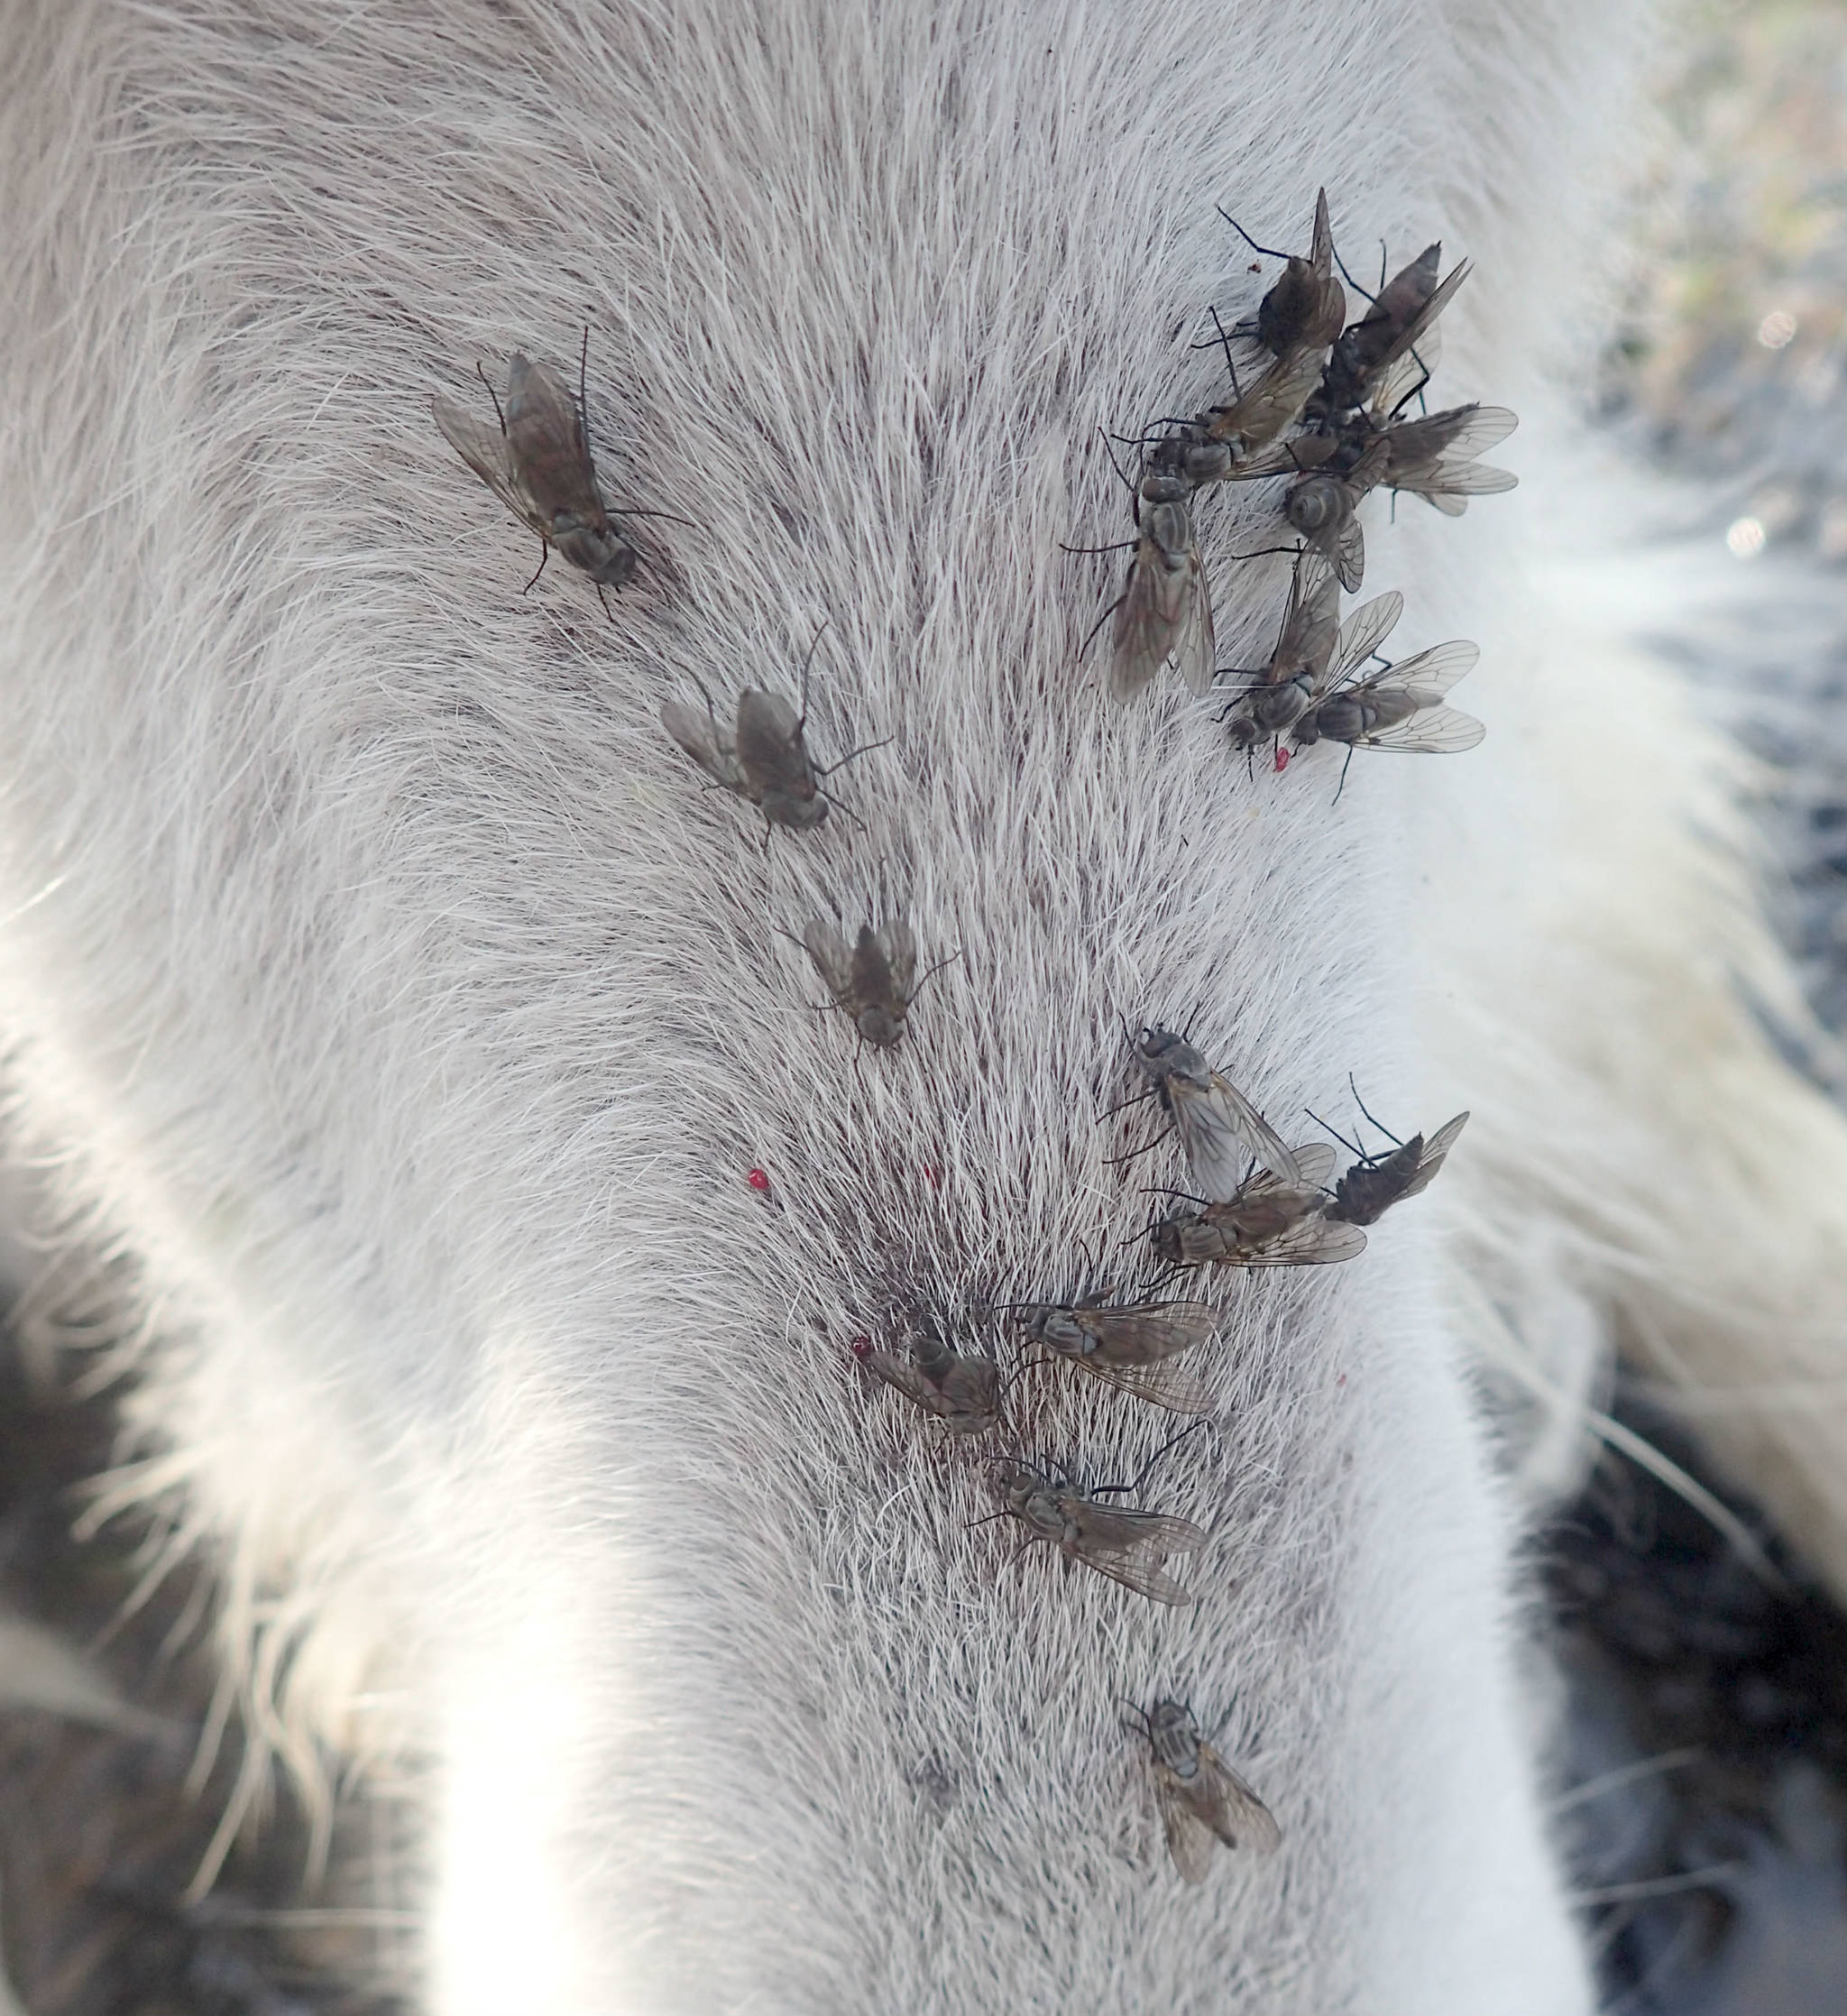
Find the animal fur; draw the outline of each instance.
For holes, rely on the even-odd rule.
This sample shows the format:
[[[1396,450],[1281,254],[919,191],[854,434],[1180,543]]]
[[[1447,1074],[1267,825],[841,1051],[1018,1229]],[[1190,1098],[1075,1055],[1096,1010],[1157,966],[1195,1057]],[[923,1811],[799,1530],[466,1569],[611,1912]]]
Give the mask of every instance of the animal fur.
[[[1842,1283],[1842,1128],[1773,1064],[1730,971],[1776,988],[1705,741],[1533,557],[1585,481],[1546,368],[1583,362],[1596,330],[1593,267],[1644,22],[1570,0],[892,6],[834,0],[406,7],[11,0],[0,320],[0,1008],[16,1124],[69,1226],[133,1261],[139,1453],[99,1505],[156,1495],[224,1557],[225,1666],[250,1727],[299,1772],[431,1765],[427,2005],[435,2016],[1091,2011],[1572,2016],[1589,1994],[1541,1810],[1541,1742],[1512,1562],[1530,1499],[1567,1468],[1617,1325],[1694,1379],[1761,1380]],[[1108,707],[1080,646],[1121,572],[1058,548],[1126,537],[1128,507],[1096,437],[1222,396],[1204,308],[1246,311],[1262,288],[1215,201],[1269,243],[1301,244],[1320,183],[1354,270],[1438,235],[1477,269],[1447,322],[1442,396],[1510,399],[1524,489],[1453,524],[1369,505],[1367,592],[1406,591],[1403,645],[1476,635],[1484,750],[1443,761],[1360,756],[1337,807],[1337,750],[1250,779],[1172,679],[1135,709]],[[1212,1527],[1191,1611],[1163,1612],[1039,1551],[1009,1569],[977,1465],[854,1367],[852,1336],[896,1348],[920,1312],[979,1339],[986,1301],[1063,1293],[1145,1217],[1134,1124],[1094,1116],[1133,1088],[1120,1019],[1177,1021],[1276,1118],[1344,1109],[1347,1075],[1404,1128],[1476,1115],[1430,1196],[1391,1215],[1355,1265],[1226,1287],[1221,1431],[1177,1450],[1150,1499]],[[565,566],[522,596],[533,544],[446,448],[428,401],[519,348],[564,368],[590,324],[590,426],[607,492],[653,553],[610,621]],[[664,699],[793,686],[820,621],[808,734],[822,760],[890,736],[836,781],[852,817],[773,843],[661,733]],[[1185,1696],[1282,1825],[1282,1853],[1183,1886],[1163,1862],[1141,1754],[1118,1701]],[[933,980],[893,1054],[864,1056],[785,938],[817,911],[853,928],[905,903]],[[1843,1575],[1837,1432],[1779,1412],[1724,1446]],[[1029,1443],[1104,1479],[1133,1474],[1165,1423],[1050,1373],[1016,1404]],[[1281,563],[1233,563],[1273,527],[1247,492],[1201,514],[1225,662],[1254,663],[1281,610]],[[1479,1345],[1545,1401],[1521,1429],[1490,1430],[1469,1367]]]

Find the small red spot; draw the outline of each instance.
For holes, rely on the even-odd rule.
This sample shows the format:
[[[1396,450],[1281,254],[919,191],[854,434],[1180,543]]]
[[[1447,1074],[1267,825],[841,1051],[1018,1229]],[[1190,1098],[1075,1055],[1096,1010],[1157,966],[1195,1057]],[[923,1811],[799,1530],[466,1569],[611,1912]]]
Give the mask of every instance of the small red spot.
[[[1337,1386],[1345,1387],[1347,1383],[1347,1376],[1344,1372],[1337,1378]]]
[[[767,1193],[770,1188],[770,1181],[766,1171],[759,1167],[752,1167],[748,1174],[747,1181],[752,1188],[761,1193]]]
[[[941,1178],[939,1170],[933,1165],[924,1165],[924,1172],[933,1189],[940,1193],[941,1188]]]
[[[863,1363],[869,1356],[873,1349],[872,1341],[868,1336],[861,1334],[854,1336],[850,1340],[850,1348],[856,1359]]]
[[[1285,770],[1291,759],[1291,753],[1279,744],[1275,749],[1273,761],[1274,771],[1280,774]]]

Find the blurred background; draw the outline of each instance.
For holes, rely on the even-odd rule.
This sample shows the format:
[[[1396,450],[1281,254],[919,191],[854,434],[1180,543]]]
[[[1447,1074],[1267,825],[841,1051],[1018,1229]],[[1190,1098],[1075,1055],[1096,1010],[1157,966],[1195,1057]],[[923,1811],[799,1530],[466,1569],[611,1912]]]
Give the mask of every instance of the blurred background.
[[[121,1293],[113,1262],[99,1257],[16,1300],[0,1350],[0,2016],[387,2016],[402,2008],[412,1962],[408,1798],[386,1785],[335,1813],[326,1877],[309,1883],[313,1829],[283,1791],[228,1844],[218,1831],[239,1778],[240,1744],[202,1650],[211,1584],[156,1525],[115,1518],[91,1530],[78,1486],[109,1460],[116,1425],[106,1376],[73,1387],[65,1342],[106,1335]],[[1735,584],[1691,629],[1652,640],[1690,679],[1704,707],[1758,759],[1755,813],[1766,839],[1768,898],[1826,1036],[1787,1039],[1797,1063],[1838,1097],[1846,1095],[1847,861],[1847,7],[1808,0],[1732,0],[1683,9],[1666,44],[1651,171],[1632,195],[1632,256],[1619,331],[1587,400],[1597,426],[1659,477],[1658,544],[1704,557]],[[1612,2016],[1818,2016],[1847,2011],[1847,1624],[1750,1505],[1729,1501],[1777,1564],[1774,1578],[1749,1568],[1707,1515],[1620,1453],[1603,1453],[1583,1496],[1535,1549],[1534,1582],[1554,1622],[1568,1688],[1558,1815]],[[1636,1385],[1618,1385],[1617,1418],[1722,1497],[1684,1432]],[[0,1253],[0,1278],[30,1278],[30,1256]],[[203,1896],[195,1875],[223,1851],[223,1873]]]

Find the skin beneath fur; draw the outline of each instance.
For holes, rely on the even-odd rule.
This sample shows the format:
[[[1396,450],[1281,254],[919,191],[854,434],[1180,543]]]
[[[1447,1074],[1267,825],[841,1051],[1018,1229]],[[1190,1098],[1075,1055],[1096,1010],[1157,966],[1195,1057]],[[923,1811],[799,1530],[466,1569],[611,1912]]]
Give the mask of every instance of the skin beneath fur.
[[[1526,1502],[1563,1471],[1614,1311],[1677,1363],[1760,1373],[1781,1332],[1712,1254],[1711,1222],[1751,1192],[1732,1153],[1767,1100],[1822,1173],[1846,1164],[1836,1125],[1780,1074],[1729,988],[1725,961],[1778,984],[1732,868],[1683,823],[1725,802],[1665,685],[1595,683],[1608,632],[1561,649],[1557,583],[1521,566],[1582,480],[1537,373],[1593,334],[1582,271],[1624,112],[1633,23],[1577,4],[880,6],[806,0],[363,12],[299,1],[136,9],[10,5],[0,537],[0,1002],[17,1124],[69,1231],[133,1260],[144,1454],[115,1481],[225,1552],[226,1668],[249,1723],[311,1786],[330,1759],[426,1771],[432,1814],[427,2005],[437,2016],[1060,2012],[1568,2016],[1590,1999],[1547,1838],[1512,1558]],[[1302,244],[1320,182],[1357,275],[1439,235],[1478,268],[1448,321],[1441,394],[1521,405],[1523,490],[1452,524],[1370,506],[1367,593],[1407,592],[1403,648],[1476,635],[1484,751],[1409,763],[1324,750],[1251,780],[1175,683],[1116,710],[1080,648],[1122,566],[1057,550],[1128,536],[1128,509],[1095,437],[1222,396],[1222,360],[1188,348],[1208,301],[1245,313],[1263,289],[1215,200],[1269,244]],[[919,1311],[979,1341],[984,1301],[1061,1294],[1143,1220],[1173,1151],[1112,1169],[1145,1122],[1094,1117],[1134,1087],[1119,1018],[1179,1023],[1296,1138],[1358,1082],[1383,1117],[1477,1113],[1439,1183],[1348,1266],[1224,1284],[1218,1429],[1173,1452],[1148,1499],[1213,1530],[1166,1612],[1038,1550],[1012,1567],[978,1464],[854,1367],[852,1335],[896,1348]],[[524,597],[533,544],[443,445],[428,401],[519,348],[565,369],[590,324],[590,426],[611,501],[690,520],[628,521],[652,556],[612,612],[561,561]],[[774,843],[660,732],[661,701],[794,683],[821,621],[807,734],[820,761],[891,736],[832,783],[852,816]],[[1273,1862],[1225,1855],[1198,1891],[1172,1873],[1119,1698],[1187,1698],[1282,1827]],[[933,978],[892,1054],[863,1054],[786,933],[834,914],[849,934],[904,899]],[[1126,1479],[1169,1423],[1057,1370],[1016,1389],[1025,1445]],[[1260,662],[1282,600],[1262,490],[1202,510],[1224,663]],[[1510,1482],[1470,1382],[1469,1345],[1491,1348],[1547,1398]],[[1734,1459],[1788,1509],[1825,1469],[1773,1428]],[[1809,1212],[1788,1299],[1828,1286],[1837,1248]],[[1686,1114],[1687,1050],[1736,1066],[1714,1113]],[[1578,759],[1615,711],[1642,788]],[[1659,1184],[1691,1134],[1713,1146],[1711,1183]]]

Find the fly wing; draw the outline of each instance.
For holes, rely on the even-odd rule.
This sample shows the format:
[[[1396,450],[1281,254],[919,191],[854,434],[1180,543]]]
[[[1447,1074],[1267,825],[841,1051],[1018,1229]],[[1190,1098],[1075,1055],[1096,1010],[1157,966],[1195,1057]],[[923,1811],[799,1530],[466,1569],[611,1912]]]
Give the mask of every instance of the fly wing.
[[[1205,695],[1212,686],[1215,667],[1216,646],[1209,588],[1197,546],[1190,552],[1181,579],[1182,598],[1172,655],[1187,686],[1196,695]]]
[[[1214,1071],[1205,1089],[1179,1079],[1168,1081],[1170,1100],[1187,1159],[1199,1194],[1213,1201],[1229,1201],[1236,1192],[1246,1156],[1254,1155],[1260,1164],[1292,1183],[1300,1181],[1300,1166],[1291,1152],[1249,1100],[1222,1074]]]
[[[1272,660],[1271,677],[1279,683],[1291,678],[1302,667],[1325,667],[1335,650],[1338,629],[1339,585],[1328,557],[1315,547],[1308,547],[1295,564],[1284,621]]]
[[[1130,700],[1147,686],[1171,655],[1181,612],[1177,607],[1181,589],[1172,586],[1153,544],[1144,538],[1138,546],[1112,629],[1110,693],[1118,700]]]
[[[560,514],[569,514],[600,528],[607,525],[606,511],[595,483],[593,468],[581,416],[568,387],[550,368],[516,353],[510,362],[506,412],[509,462],[516,478],[547,527]]]
[[[1503,493],[1518,486],[1517,474],[1494,465],[1446,460],[1394,473],[1389,479],[1393,488],[1417,493],[1450,516],[1461,515],[1465,505],[1459,501],[1474,495]]]
[[[1430,327],[1420,339],[1415,353],[1401,356],[1386,368],[1373,396],[1372,410],[1376,419],[1390,419],[1430,380],[1440,360],[1441,342],[1439,330]]]
[[[878,947],[895,999],[894,1006],[901,1008],[908,1004],[914,993],[917,947],[913,931],[905,916],[897,916],[884,921],[877,934]],[[861,953],[856,952],[856,972]]]
[[[854,987],[853,958],[839,931],[820,918],[812,919],[803,929],[803,944],[831,993],[839,1000],[850,999]]]
[[[1310,536],[1309,548],[1326,557],[1341,588],[1349,594],[1355,593],[1363,582],[1365,565],[1365,533],[1355,511],[1332,521]]]
[[[1329,1143],[1316,1142],[1297,1146],[1293,1150],[1303,1187],[1319,1191],[1326,1185],[1336,1166],[1337,1150]]]
[[[1370,374],[1374,383],[1389,366],[1420,348],[1426,332],[1429,330],[1472,269],[1470,262],[1464,260],[1449,273],[1373,361]]]
[[[1479,720],[1456,709],[1443,706],[1423,711],[1404,721],[1355,738],[1354,746],[1416,753],[1458,753],[1477,746],[1485,736],[1485,726]]]
[[[1193,1595],[1160,1566],[1158,1560],[1143,1554],[1088,1551],[1080,1539],[1070,1551],[1094,1571],[1155,1602],[1176,1607],[1190,1606],[1194,1600]]]
[[[1429,1137],[1420,1158],[1417,1169],[1410,1182],[1400,1194],[1400,1200],[1417,1195],[1429,1185],[1461,1133],[1470,1115],[1466,1111],[1453,1118]]]
[[[1479,663],[1479,648],[1470,640],[1455,640],[1429,648],[1393,665],[1390,671],[1380,675],[1376,684],[1407,689],[1432,700],[1442,697]]]
[[[734,791],[748,793],[731,738],[719,727],[710,712],[702,713],[676,699],[670,699],[662,704],[660,717],[664,727],[675,741],[720,784]]]
[[[1073,1320],[1097,1341],[1097,1356],[1116,1366],[1150,1365],[1200,1346],[1216,1334],[1223,1321],[1219,1312],[1200,1303],[1175,1302],[1073,1312]]]
[[[1396,424],[1385,435],[1392,474],[1443,461],[1464,462],[1475,458],[1506,438],[1518,425],[1517,416],[1508,408],[1475,403]]]
[[[1199,1746],[1201,1765],[1199,1791],[1190,1804],[1199,1818],[1227,1846],[1265,1855],[1274,1853],[1281,1846],[1281,1832],[1271,1812],[1254,1791],[1211,1745],[1202,1742]]]
[[[1209,1391],[1193,1374],[1176,1365],[1155,1362],[1114,1362],[1095,1354],[1072,1360],[1093,1377],[1128,1395],[1172,1413],[1199,1416],[1213,1412],[1216,1404]]]
[[[1208,417],[1207,431],[1212,439],[1236,443],[1245,455],[1252,455],[1271,446],[1298,417],[1320,380],[1326,345],[1300,345],[1272,365],[1244,396],[1229,406],[1216,408]],[[1235,466],[1233,474],[1244,474]]]
[[[1365,1234],[1359,1227],[1328,1220],[1319,1213],[1309,1214],[1256,1250],[1240,1254],[1236,1264],[1245,1266],[1299,1266],[1336,1264],[1355,1258],[1366,1246]]]
[[[998,1367],[992,1359],[967,1354],[956,1354],[941,1384],[942,1416],[952,1434],[982,1434],[997,1424],[999,1417],[1000,1392]]]
[[[515,482],[510,462],[508,438],[498,427],[488,427],[449,395],[438,391],[432,398],[433,415],[440,430],[462,459],[521,521],[544,534],[550,530],[550,519],[539,520],[529,500]]]
[[[1205,1545],[1210,1535],[1195,1523],[1178,1516],[1104,1504],[1095,1499],[1074,1496],[1064,1499],[1062,1508],[1078,1528],[1077,1547],[1111,1555],[1142,1552],[1159,1555],[1194,1552]]]
[[[1209,1873],[1216,1837],[1192,1809],[1171,1773],[1156,1772],[1156,1800],[1168,1851],[1181,1877],[1189,1883],[1199,1884]]]
[[[740,696],[738,706],[736,736],[737,756],[759,794],[773,790],[797,792],[814,782],[803,738],[803,724],[789,702],[781,695],[760,689],[747,689]]]
[[[1399,621],[1404,602],[1401,592],[1394,590],[1371,600],[1354,612],[1340,627],[1338,640],[1329,667],[1328,685],[1337,685],[1376,651]]]
[[[926,1412],[940,1418],[947,1418],[952,1410],[952,1403],[908,1360],[878,1348],[868,1353],[862,1361],[876,1376]]]

